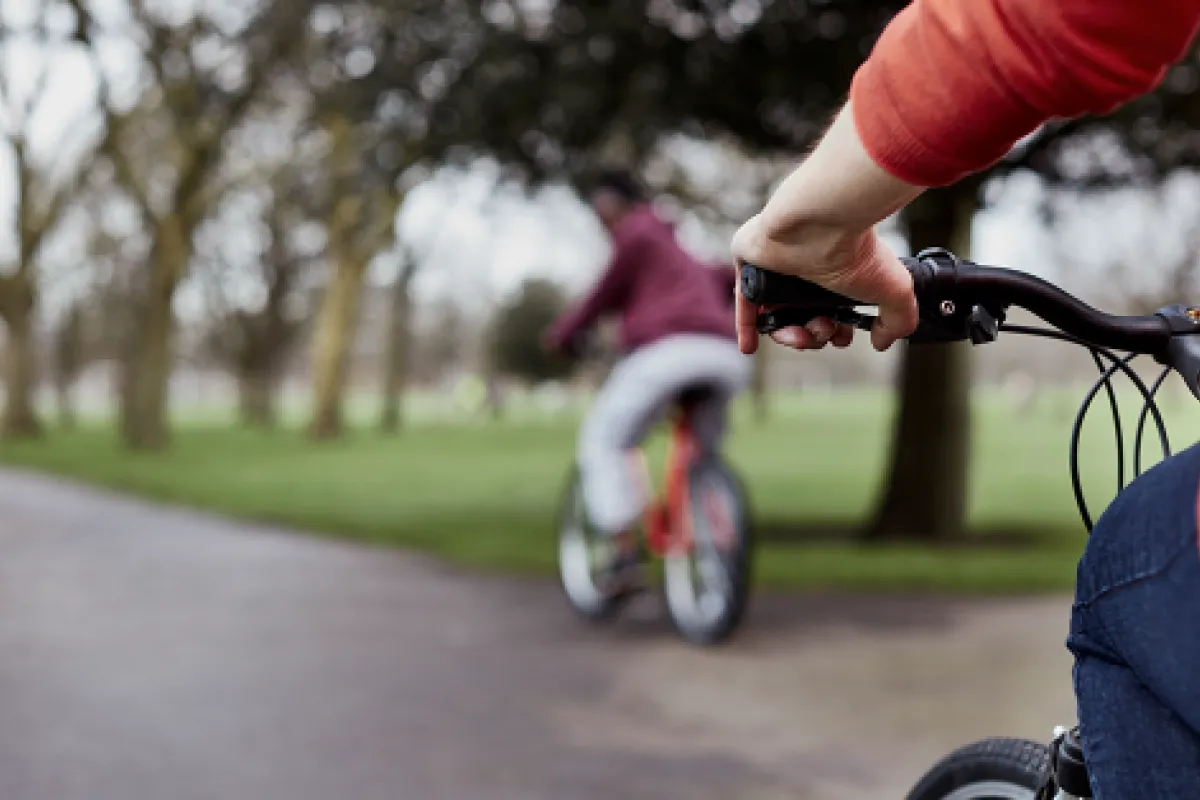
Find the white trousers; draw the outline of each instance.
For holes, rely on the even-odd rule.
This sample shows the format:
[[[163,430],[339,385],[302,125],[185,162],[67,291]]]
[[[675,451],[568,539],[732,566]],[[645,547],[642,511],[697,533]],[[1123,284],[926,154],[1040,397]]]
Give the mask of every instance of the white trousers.
[[[641,478],[630,453],[671,409],[683,391],[694,388],[710,389],[707,399],[694,410],[693,428],[702,445],[715,451],[724,433],[729,401],[749,384],[752,372],[751,359],[740,352],[734,342],[717,336],[683,334],[667,337],[630,354],[617,363],[597,397],[580,431],[578,454],[584,500],[590,521],[601,531],[613,535],[628,529],[641,515],[646,500]]]

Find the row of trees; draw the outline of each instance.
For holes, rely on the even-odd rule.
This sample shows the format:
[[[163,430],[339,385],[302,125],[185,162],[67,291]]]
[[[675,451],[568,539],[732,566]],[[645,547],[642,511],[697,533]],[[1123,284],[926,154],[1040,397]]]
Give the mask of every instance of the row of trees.
[[[11,436],[38,432],[32,399],[36,362],[33,338],[42,246],[55,233],[88,224],[92,269],[106,269],[104,292],[120,311],[107,337],[121,365],[121,434],[133,448],[160,448],[168,443],[167,390],[176,335],[173,305],[184,279],[201,272],[227,300],[230,275],[251,286],[258,300],[233,299],[211,345],[237,363],[247,406],[260,416],[269,413],[270,385],[298,331],[295,294],[311,286],[313,269],[326,271],[314,346],[315,435],[336,435],[346,355],[365,269],[379,253],[392,247],[394,218],[404,193],[399,176],[421,161],[416,151],[438,141],[422,120],[421,101],[354,92],[353,81],[371,70],[385,48],[393,70],[408,69],[408,87],[454,44],[455,32],[436,4],[404,4],[404,15],[427,20],[419,35],[406,23],[400,36],[387,34],[393,10],[370,5],[267,2],[236,7],[215,2],[166,6],[133,0],[124,6],[46,1],[2,20],[3,49],[13,74],[39,70],[32,86],[3,85],[4,127],[15,166],[15,253],[0,288],[0,311],[7,328],[5,429]],[[95,85],[75,120],[58,128],[79,139],[37,151],[29,144],[43,107],[80,95],[51,86],[67,59],[86,58],[84,73]],[[249,259],[221,243],[221,221],[250,209],[264,230]],[[396,283],[399,319],[412,269],[404,269]]]
[[[718,2],[629,2],[558,4],[544,14],[507,16],[485,45],[490,102],[471,106],[475,114],[492,122],[482,126],[490,150],[530,164],[536,172],[579,171],[598,153],[615,153],[636,163],[653,162],[666,133],[729,142],[749,153],[797,152],[808,146],[842,101],[853,70],[867,53],[879,31],[903,3],[867,2],[844,6],[801,0],[797,2],[750,0]],[[901,221],[913,250],[940,244],[969,256],[972,223],[993,178],[1018,169],[1035,171],[1049,184],[1055,197],[1109,188],[1151,184],[1195,163],[1198,145],[1190,123],[1199,110],[1195,57],[1176,67],[1157,93],[1105,120],[1090,119],[1047,127],[993,172],[926,195],[906,210]],[[899,378],[900,400],[884,493],[867,535],[872,538],[952,537],[964,531],[970,454],[969,351],[964,347],[906,348]]]
[[[32,342],[43,247],[74,215],[88,217],[92,262],[107,264],[106,290],[125,311],[112,337],[121,365],[121,432],[131,447],[154,448],[168,444],[167,387],[176,332],[173,302],[184,279],[203,270],[230,306],[213,344],[238,362],[248,407],[268,407],[271,382],[298,333],[300,297],[319,296],[312,339],[313,435],[337,436],[347,363],[368,266],[384,252],[402,261],[392,287],[387,405],[398,422],[412,305],[411,286],[423,258],[395,245],[394,219],[405,196],[435,166],[490,155],[517,181],[576,180],[602,164],[621,163],[644,171],[684,203],[703,206],[712,220],[742,220],[764,199],[765,180],[703,180],[672,163],[670,142],[699,141],[771,164],[810,145],[843,98],[850,76],[900,2],[832,4],[818,0],[632,0],[532,3],[503,0],[262,1],[238,6],[207,0],[169,6],[132,0],[118,7],[81,0],[41,0],[19,20],[3,20],[6,58],[38,53],[42,77],[23,90],[3,84],[4,128],[16,168],[15,254],[0,287],[0,313],[8,332],[6,432],[34,432]],[[969,450],[969,356],[963,348],[913,348],[905,353],[889,477],[872,536],[952,536],[963,529]],[[1177,67],[1158,94],[1110,119],[1076,122],[1043,131],[998,170],[1034,169],[1062,195],[1160,178],[1195,161],[1197,146],[1190,131],[1196,66],[1191,62]],[[86,58],[94,88],[90,105],[66,131],[82,141],[39,153],[29,145],[38,101],[48,95],[49,63]],[[986,177],[926,195],[902,219],[913,248],[946,243],[968,253],[971,224],[990,183]],[[239,250],[221,236],[221,222],[257,217],[258,243]],[[228,291],[238,280],[252,283],[251,301]]]

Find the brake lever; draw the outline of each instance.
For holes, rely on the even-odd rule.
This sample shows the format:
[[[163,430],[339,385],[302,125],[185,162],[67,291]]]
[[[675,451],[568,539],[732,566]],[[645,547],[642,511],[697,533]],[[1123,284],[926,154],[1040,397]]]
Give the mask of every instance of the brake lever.
[[[757,316],[756,325],[759,334],[768,335],[784,328],[805,326],[815,318],[828,318],[839,324],[847,324],[864,331],[870,331],[877,318],[871,315],[863,314],[848,308],[826,309],[806,309],[791,307],[785,307],[776,309],[763,311]]]
[[[977,345],[988,343],[996,339],[1006,316],[1002,309],[990,310],[981,305],[972,306],[966,313],[956,313],[952,304],[940,306],[938,317],[928,312],[923,313],[917,328],[907,339],[914,344],[947,343],[968,340]],[[756,325],[759,334],[768,335],[781,329],[794,326],[802,327],[815,318],[825,318],[869,332],[878,318],[874,315],[864,314],[850,308],[816,309],[783,307],[763,311],[757,316]],[[1200,357],[1200,347],[1196,348]]]

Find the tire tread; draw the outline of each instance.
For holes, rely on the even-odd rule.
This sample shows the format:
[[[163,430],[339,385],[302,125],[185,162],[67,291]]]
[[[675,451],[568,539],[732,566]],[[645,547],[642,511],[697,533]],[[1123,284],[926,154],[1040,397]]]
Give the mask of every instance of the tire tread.
[[[984,780],[1006,780],[1034,790],[1039,788],[1050,770],[1050,753],[1047,745],[1027,740],[1010,738],[991,738],[964,746],[946,756],[925,775],[908,795],[906,800],[939,800],[959,788]]]
[[[739,539],[735,564],[731,576],[733,595],[729,609],[712,627],[698,628],[684,623],[672,614],[672,620],[680,634],[693,643],[702,646],[710,646],[720,644],[730,639],[739,627],[749,606],[755,541],[754,518],[744,483],[734,469],[717,454],[709,454],[693,464],[688,476],[689,485],[707,471],[716,471],[730,484],[737,499],[739,514]]]

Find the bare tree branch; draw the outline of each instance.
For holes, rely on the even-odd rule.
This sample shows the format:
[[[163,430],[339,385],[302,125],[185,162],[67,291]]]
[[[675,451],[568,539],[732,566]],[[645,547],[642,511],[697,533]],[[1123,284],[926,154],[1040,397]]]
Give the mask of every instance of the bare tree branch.
[[[115,171],[118,181],[137,206],[147,223],[154,223],[159,217],[149,199],[148,192],[143,182],[137,175],[130,160],[120,145],[127,123],[125,118],[114,113],[109,106],[105,110],[106,134],[100,150],[109,160]]]
[[[22,134],[17,134],[12,137],[10,142],[14,152],[14,159],[16,163],[16,182],[14,202],[15,206],[15,218],[17,229],[17,241],[19,250],[17,258],[18,271],[23,273],[28,270],[29,259],[28,236],[31,224],[32,205],[30,195],[34,179],[27,152],[27,144]]]
[[[194,220],[200,218],[206,209],[204,201],[220,198],[207,198],[202,190],[203,184],[209,179],[229,132],[242,123],[253,104],[258,99],[275,65],[298,47],[301,37],[304,15],[296,13],[277,21],[276,16],[269,14],[260,21],[259,27],[280,26],[268,34],[267,53],[259,57],[249,56],[245,85],[225,110],[220,121],[210,127],[199,140],[194,142],[194,148],[185,168],[182,172],[175,193],[175,207],[183,212],[187,218]],[[247,48],[254,48],[254,35],[251,31]]]
[[[395,218],[401,201],[394,191],[379,188],[374,199],[375,214],[370,217],[366,227],[360,236],[355,237],[359,258],[365,262],[378,254],[384,242],[393,237]]]
[[[231,352],[237,345],[239,331],[236,324],[239,320],[235,308],[230,302],[225,288],[232,268],[220,253],[214,253],[206,260],[208,269],[197,269],[200,286],[209,315],[220,322],[212,326],[213,344],[223,352]]]
[[[12,77],[9,70],[0,67],[0,108],[3,112],[9,135],[20,129],[16,113],[14,94],[11,81]],[[7,24],[0,22],[0,33],[6,36],[11,32]],[[0,51],[0,60],[6,55],[8,47],[2,47]]]
[[[26,129],[30,119],[46,95],[46,87],[48,83],[50,71],[44,63],[39,65],[33,86],[25,101],[20,118],[20,125],[23,133]]]
[[[30,228],[25,232],[24,257],[30,262],[36,261],[46,237],[58,224],[67,206],[80,190],[86,179],[86,170],[77,169],[67,184],[63,185],[52,191],[44,207],[30,215]]]
[[[111,87],[99,58],[95,39],[98,26],[93,16],[82,0],[66,0],[77,16],[75,35],[79,43],[87,48],[91,55],[98,82],[98,105],[104,121],[104,133],[99,148],[112,164],[119,183],[131,197],[148,223],[158,218],[149,199],[146,189],[120,145],[127,123],[127,118],[115,112],[111,99]],[[142,12],[142,3],[131,0],[130,6],[136,17]]]
[[[279,171],[281,165],[266,164],[256,161],[251,167],[222,175],[215,176],[206,182],[192,202],[196,207],[206,209],[212,207],[234,188],[268,180],[274,174]]]

